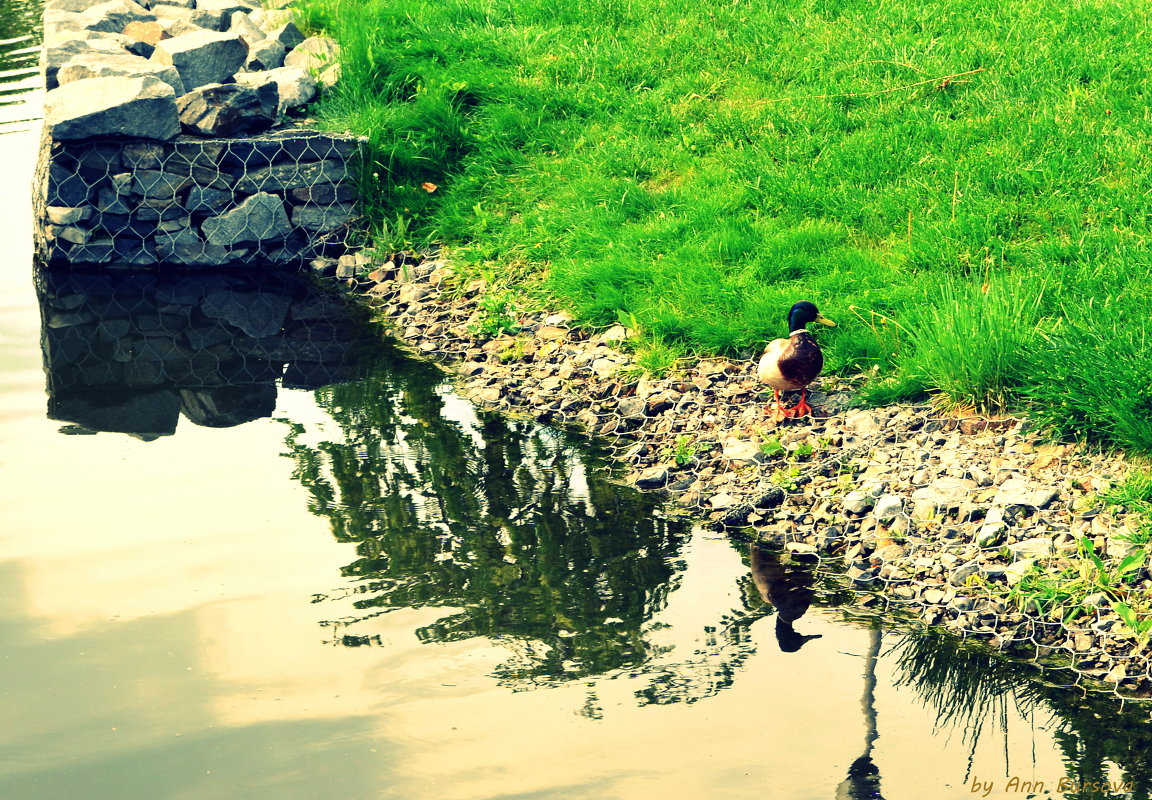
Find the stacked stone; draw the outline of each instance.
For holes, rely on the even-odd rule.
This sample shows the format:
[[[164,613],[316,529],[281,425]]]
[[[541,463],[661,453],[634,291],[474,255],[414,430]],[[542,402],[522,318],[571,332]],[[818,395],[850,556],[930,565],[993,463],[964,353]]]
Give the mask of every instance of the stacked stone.
[[[348,164],[363,140],[284,127],[285,116],[314,98],[318,85],[331,85],[338,76],[338,48],[330,39],[304,37],[285,10],[265,10],[246,0],[146,0],[143,5],[127,0],[49,0],[45,13],[45,43],[41,59],[48,91],[45,103],[45,139],[36,195],[41,219],[37,239],[42,260],[49,264],[144,268],[160,263],[197,268],[250,264],[299,265],[317,256],[342,253],[356,200]]]
[[[192,276],[126,273],[97,274],[78,271],[41,271],[37,281],[43,321],[43,346],[50,418],[81,426],[72,432],[109,431],[131,434],[147,440],[174,433],[180,415],[200,426],[228,427],[273,414],[278,386],[312,389],[360,376],[363,368],[360,343],[375,331],[362,323],[360,310],[340,296],[319,290],[315,283],[282,271]]]

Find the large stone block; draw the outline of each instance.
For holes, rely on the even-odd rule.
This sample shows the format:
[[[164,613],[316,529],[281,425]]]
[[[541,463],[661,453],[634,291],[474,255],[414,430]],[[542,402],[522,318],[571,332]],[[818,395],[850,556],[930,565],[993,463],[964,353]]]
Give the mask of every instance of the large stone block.
[[[182,95],[186,92],[183,83],[177,70],[172,66],[129,54],[106,54],[99,52],[72,58],[60,68],[57,74],[58,84],[64,84],[95,77],[152,77],[158,79],[172,87],[176,96]]]
[[[45,97],[45,128],[54,139],[65,140],[101,137],[117,137],[170,140],[180,132],[180,125],[176,110],[175,94],[171,86],[153,77],[102,77],[69,83],[48,92]]]
[[[209,84],[227,82],[242,67],[247,56],[248,48],[241,38],[234,34],[209,31],[196,31],[159,42],[152,56],[153,60],[172,65],[179,71],[187,91]]]
[[[246,199],[233,209],[217,216],[206,219],[201,226],[206,239],[211,244],[227,246],[275,241],[283,238],[292,230],[282,199],[270,193],[257,193]]]
[[[327,37],[309,37],[292,49],[285,58],[284,66],[302,67],[314,71],[320,84],[327,87],[334,85],[339,78],[340,72],[339,60],[341,49],[338,43]]]
[[[348,223],[354,212],[354,206],[347,204],[335,204],[326,206],[306,205],[295,207],[292,212],[291,219],[294,226],[315,232],[322,232],[336,229]]]
[[[232,83],[228,84],[211,84],[199,87],[178,99],[177,108],[182,125],[189,132],[207,136],[224,137],[264,130],[274,125],[278,118],[278,91],[275,84],[267,84],[256,88]]]
[[[249,86],[262,86],[270,83],[275,85],[279,98],[278,112],[282,115],[288,110],[308,103],[315,97],[317,83],[307,70],[297,67],[281,67],[259,72],[244,72],[236,74],[236,82]]]
[[[311,162],[291,162],[252,170],[237,178],[236,190],[243,193],[262,191],[283,191],[323,183],[331,183],[346,179],[348,175],[347,166],[340,161],[332,160]]]
[[[218,14],[200,11],[191,6],[181,6],[173,4],[159,4],[152,7],[152,11],[166,31],[173,37],[204,30],[219,32],[225,30],[221,19]]]
[[[50,90],[58,87],[58,71],[66,63],[77,57],[87,59],[111,56],[127,56],[133,54],[114,37],[101,37],[89,38],[89,33],[51,36],[41,50],[40,61],[41,70],[44,75],[46,88]]]

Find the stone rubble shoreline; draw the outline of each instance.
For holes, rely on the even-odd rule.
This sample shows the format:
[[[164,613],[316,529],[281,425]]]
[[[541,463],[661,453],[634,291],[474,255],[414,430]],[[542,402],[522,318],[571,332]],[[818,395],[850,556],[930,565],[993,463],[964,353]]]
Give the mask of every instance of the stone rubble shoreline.
[[[1092,562],[1080,548],[1088,541],[1109,570],[1131,554],[1144,554],[1137,592],[1151,589],[1145,551],[1130,541],[1143,521],[1098,497],[1131,469],[1128,460],[1075,445],[1046,443],[1024,419],[951,416],[925,403],[853,409],[850,385],[835,378],[819,378],[810,397],[815,417],[776,423],[764,412],[773,394],[756,379],[753,360],[705,359],[663,378],[646,377],[623,346],[630,332],[619,326],[597,334],[572,325],[567,314],[522,314],[496,320],[481,280],[465,285],[443,260],[399,255],[380,265],[361,254],[312,262],[317,274],[333,275],[376,307],[408,350],[449,370],[465,397],[482,406],[554,425],[580,428],[604,443],[629,470],[627,481],[641,489],[664,493],[675,507],[714,526],[786,547],[796,559],[842,560],[848,580],[891,608],[906,609],[930,626],[939,626],[1043,666],[1071,667],[1079,678],[1129,696],[1147,696],[1152,680],[1145,644],[1124,624],[1106,591],[1092,591],[1079,602],[1086,612],[1065,623],[1066,604],[1039,612],[1024,598],[1044,595],[1036,578],[1068,577]]]

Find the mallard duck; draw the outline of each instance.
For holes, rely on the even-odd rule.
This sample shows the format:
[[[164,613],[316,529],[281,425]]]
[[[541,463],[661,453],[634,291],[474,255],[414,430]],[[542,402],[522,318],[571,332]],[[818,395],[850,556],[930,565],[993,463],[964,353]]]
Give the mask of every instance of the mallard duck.
[[[806,327],[811,321],[834,327],[836,323],[822,316],[815,305],[804,300],[793,305],[788,314],[789,337],[769,341],[758,363],[757,374],[760,380],[774,389],[774,404],[773,417],[778,420],[803,416],[812,412],[805,398],[806,387],[820,374],[823,366],[823,356],[819,346]],[[792,408],[781,407],[781,390],[801,390],[800,402]]]

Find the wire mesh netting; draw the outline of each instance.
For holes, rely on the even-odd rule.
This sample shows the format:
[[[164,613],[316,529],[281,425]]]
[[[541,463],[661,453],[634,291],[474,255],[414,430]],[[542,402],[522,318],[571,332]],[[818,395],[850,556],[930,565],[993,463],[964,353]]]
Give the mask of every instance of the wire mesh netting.
[[[248,138],[206,139],[183,136],[170,142],[95,140],[71,142],[43,140],[35,194],[37,248],[41,261],[50,266],[93,266],[136,269],[165,268],[201,269],[250,265],[299,267],[318,257],[338,257],[357,241],[355,174],[363,139],[302,130],[287,130]]]

